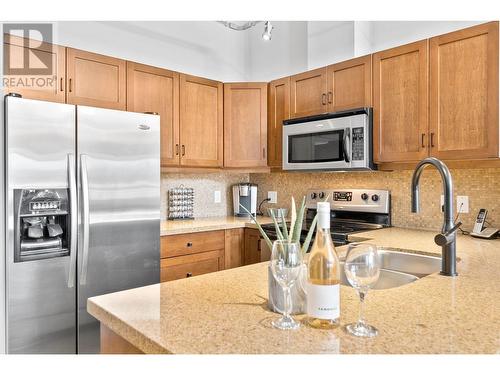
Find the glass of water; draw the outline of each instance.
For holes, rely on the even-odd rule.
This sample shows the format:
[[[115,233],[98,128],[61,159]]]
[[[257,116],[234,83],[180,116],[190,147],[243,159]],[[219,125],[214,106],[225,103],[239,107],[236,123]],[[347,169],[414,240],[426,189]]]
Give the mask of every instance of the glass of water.
[[[349,324],[344,328],[351,334],[360,337],[373,337],[378,334],[378,330],[374,327],[366,323],[364,317],[364,302],[369,289],[375,285],[379,278],[380,272],[380,261],[376,246],[368,243],[353,243],[349,245],[344,266],[346,276],[349,282],[356,290],[360,299],[360,305],[359,318],[357,322]]]

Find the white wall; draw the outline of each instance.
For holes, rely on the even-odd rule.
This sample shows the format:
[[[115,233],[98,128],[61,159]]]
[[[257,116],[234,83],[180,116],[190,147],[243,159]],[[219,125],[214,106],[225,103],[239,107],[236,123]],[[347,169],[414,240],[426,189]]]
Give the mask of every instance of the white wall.
[[[262,36],[264,28],[264,24],[259,24],[247,32],[247,36],[249,63],[249,75],[251,81],[266,81],[298,73],[308,69],[307,32],[307,22],[303,21],[283,21],[285,22],[273,21],[272,41],[263,41]]]
[[[353,57],[354,53],[354,21],[310,21],[307,26],[308,60],[308,69],[312,69],[324,66]]]
[[[370,43],[372,52],[378,51],[442,34],[482,23],[488,21],[369,21],[371,37]]]
[[[219,23],[208,21],[175,21],[105,22],[66,21],[56,22],[55,35],[56,43],[81,49],[187,73],[223,81],[243,81],[248,79],[247,52],[246,34],[242,32],[232,32]]]

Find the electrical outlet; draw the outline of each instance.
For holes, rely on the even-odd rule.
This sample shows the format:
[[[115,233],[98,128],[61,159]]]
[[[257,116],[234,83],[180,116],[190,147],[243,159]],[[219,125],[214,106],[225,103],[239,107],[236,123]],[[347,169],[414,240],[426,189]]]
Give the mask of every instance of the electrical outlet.
[[[221,192],[220,190],[216,190],[215,192],[214,190],[214,203],[221,203]]]
[[[275,191],[268,191],[268,195],[269,203],[277,204],[277,192]]]
[[[457,213],[469,213],[469,197],[467,196],[457,196]]]
[[[441,212],[444,212],[444,195],[441,195],[440,198],[440,206]]]

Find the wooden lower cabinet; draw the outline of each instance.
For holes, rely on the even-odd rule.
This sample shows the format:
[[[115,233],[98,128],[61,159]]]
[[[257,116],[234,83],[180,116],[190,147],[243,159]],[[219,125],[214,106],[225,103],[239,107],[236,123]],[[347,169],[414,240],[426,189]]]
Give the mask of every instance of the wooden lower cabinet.
[[[260,233],[258,229],[254,229],[246,228],[245,231],[244,259],[244,264],[247,265],[261,262],[260,236]]]
[[[100,326],[100,354],[144,354],[143,352],[121,336],[117,334],[109,328],[101,323]]]
[[[219,271],[224,269],[224,249],[205,252],[194,254],[161,259],[161,282],[175,280],[204,274]]]
[[[170,236],[165,236],[161,238],[161,258],[177,257],[177,256],[194,254],[204,252],[216,250],[220,250],[225,248],[225,235],[224,230],[218,230],[216,231],[212,231],[193,233],[189,233]]]
[[[244,264],[244,247],[245,243],[244,238],[245,228],[237,228],[225,230],[225,269],[228,269],[243,266]]]
[[[260,234],[257,229],[247,228],[235,228],[233,229],[181,234],[161,237],[161,282],[190,277],[260,262]]]

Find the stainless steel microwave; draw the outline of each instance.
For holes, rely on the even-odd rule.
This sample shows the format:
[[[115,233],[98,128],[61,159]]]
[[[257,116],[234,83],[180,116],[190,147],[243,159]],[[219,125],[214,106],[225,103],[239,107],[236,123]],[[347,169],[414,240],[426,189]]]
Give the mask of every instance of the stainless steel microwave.
[[[360,108],[352,110],[287,120],[283,121],[283,170],[330,170],[334,171],[359,170],[372,170],[376,168],[373,162],[372,137],[373,117],[371,108]]]

